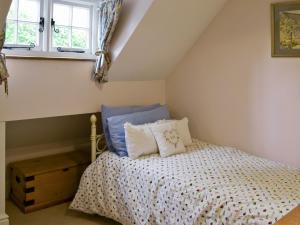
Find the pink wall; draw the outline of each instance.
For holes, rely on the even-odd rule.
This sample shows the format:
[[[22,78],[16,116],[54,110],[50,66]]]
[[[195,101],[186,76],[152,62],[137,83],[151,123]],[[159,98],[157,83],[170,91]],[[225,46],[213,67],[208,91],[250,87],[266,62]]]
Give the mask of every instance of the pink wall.
[[[89,113],[98,111],[101,104],[118,105],[145,104],[150,104],[158,102],[165,103],[165,83],[163,80],[145,81],[124,81],[109,82],[103,86],[99,86],[89,78],[95,62],[55,60],[41,60],[7,59],[7,65],[10,73],[9,84],[9,93],[8,97],[4,95],[3,87],[1,85],[0,94],[0,121],[7,121],[51,117]],[[116,72],[121,73],[123,68],[121,68]]]
[[[166,83],[167,93],[167,102],[176,117],[188,116],[191,121],[191,127],[193,135],[201,139],[218,144],[234,146],[251,153],[300,167],[300,58],[271,58],[271,33],[270,6],[271,0],[230,0],[201,37],[185,59],[168,78]]]

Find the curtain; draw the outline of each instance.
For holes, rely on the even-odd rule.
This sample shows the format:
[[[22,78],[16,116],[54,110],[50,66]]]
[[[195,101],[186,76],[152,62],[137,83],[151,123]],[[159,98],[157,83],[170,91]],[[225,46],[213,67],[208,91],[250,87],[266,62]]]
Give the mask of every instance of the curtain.
[[[6,63],[5,54],[1,52],[2,51],[5,39],[5,25],[4,28],[2,32],[0,33],[0,84],[1,86],[4,82],[5,92],[7,95],[8,93],[8,82],[7,80],[9,75],[6,67]]]
[[[111,64],[111,60],[109,52],[109,48],[112,36],[118,21],[122,6],[123,0],[106,0],[100,3],[99,12],[99,22],[98,27],[99,25],[98,38],[98,49],[95,53],[97,57],[95,69],[93,77],[95,81],[102,83],[107,82],[107,75]]]

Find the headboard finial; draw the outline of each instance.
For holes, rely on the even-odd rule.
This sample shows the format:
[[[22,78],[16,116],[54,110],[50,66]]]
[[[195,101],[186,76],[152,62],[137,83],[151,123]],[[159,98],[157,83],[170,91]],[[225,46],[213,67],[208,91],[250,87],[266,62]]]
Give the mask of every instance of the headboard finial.
[[[95,124],[97,121],[97,117],[93,114],[92,116],[91,114],[90,120],[92,124]]]
[[[91,125],[91,160],[93,163],[96,159],[96,157],[105,151],[106,151],[107,147],[105,141],[105,139],[104,134],[101,134],[97,135],[97,128],[96,121],[97,123],[97,118],[95,115],[91,115],[90,119]]]
[[[96,138],[97,140],[96,127],[97,118],[93,113],[93,116],[92,114],[90,118],[91,124],[91,158],[92,162],[96,160],[97,146],[97,142]]]

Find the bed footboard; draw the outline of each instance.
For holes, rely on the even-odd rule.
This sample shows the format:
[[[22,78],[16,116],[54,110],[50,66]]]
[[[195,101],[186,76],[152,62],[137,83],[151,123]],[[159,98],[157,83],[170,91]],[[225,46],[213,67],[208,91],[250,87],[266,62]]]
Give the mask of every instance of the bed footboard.
[[[101,134],[97,134],[97,127],[96,125],[97,121],[97,117],[94,115],[93,114],[90,118],[91,124],[91,162],[94,162],[98,156],[102,153],[107,150],[107,148],[104,135],[103,133]]]

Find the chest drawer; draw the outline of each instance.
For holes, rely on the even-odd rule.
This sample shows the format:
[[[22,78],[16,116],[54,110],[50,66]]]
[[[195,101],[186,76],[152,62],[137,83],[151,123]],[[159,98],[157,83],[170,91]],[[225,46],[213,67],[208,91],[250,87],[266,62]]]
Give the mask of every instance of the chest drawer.
[[[48,207],[66,201],[71,200],[75,194],[82,174],[90,162],[88,152],[75,152],[40,158],[13,163],[10,165],[11,173],[11,191],[10,195],[12,199],[19,207],[24,212],[29,212]]]

